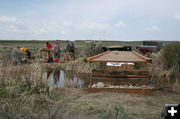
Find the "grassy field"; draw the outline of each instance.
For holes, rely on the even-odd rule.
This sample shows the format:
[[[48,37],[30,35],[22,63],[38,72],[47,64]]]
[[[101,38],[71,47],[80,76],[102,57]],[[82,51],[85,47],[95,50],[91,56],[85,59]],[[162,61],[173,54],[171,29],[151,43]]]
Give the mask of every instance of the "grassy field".
[[[42,79],[42,74],[45,69],[54,67],[65,70],[73,70],[78,73],[78,72],[85,73],[91,73],[92,68],[98,68],[101,66],[98,64],[91,64],[84,62],[84,58],[91,54],[90,48],[93,49],[93,53],[96,54],[96,50],[101,46],[114,45],[118,45],[125,46],[123,45],[131,46],[134,48],[137,46],[142,45],[142,41],[136,42],[125,42],[105,41],[93,42],[75,41],[76,53],[76,60],[71,62],[65,63],[51,64],[47,64],[36,62],[29,64],[14,65],[10,63],[6,63],[6,60],[0,60],[0,118],[5,119],[67,119],[160,119],[164,110],[165,104],[171,104],[180,103],[180,97],[179,72],[177,68],[174,68],[174,65],[168,67],[164,67],[164,62],[167,64],[168,61],[164,61],[164,56],[168,55],[171,48],[167,47],[166,52],[162,51],[158,53],[149,54],[147,55],[153,59],[153,63],[148,65],[145,67],[143,66],[144,69],[149,70],[152,76],[150,80],[154,84],[167,86],[164,90],[155,92],[152,96],[141,95],[137,95],[110,93],[102,93],[88,94],[86,88],[74,88],[67,86],[60,88],[52,88],[47,85],[47,80]],[[31,51],[34,56],[38,57],[40,53],[38,52],[41,48],[45,47],[47,41],[0,41],[0,51],[1,59],[4,59],[6,55],[4,54],[11,54],[13,49],[19,47],[23,47],[27,48]],[[66,41],[58,41],[60,44],[62,50],[61,55],[63,57],[65,51]],[[92,48],[92,43],[96,44]],[[167,45],[172,42],[166,42]],[[48,42],[53,43],[53,40]],[[176,57],[177,60],[180,57]],[[165,73],[167,75],[164,77]],[[179,66],[178,64],[175,65]]]

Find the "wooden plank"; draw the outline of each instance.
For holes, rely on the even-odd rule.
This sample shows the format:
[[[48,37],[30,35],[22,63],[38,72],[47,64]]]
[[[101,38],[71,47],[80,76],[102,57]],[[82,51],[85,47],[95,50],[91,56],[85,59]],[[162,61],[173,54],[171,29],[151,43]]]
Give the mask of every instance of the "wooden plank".
[[[143,85],[148,85],[148,81],[147,78],[115,78],[101,77],[92,77],[92,83],[102,82],[106,84],[111,84],[126,85],[132,84]]]
[[[131,62],[136,63],[149,63],[151,62],[143,61],[132,61],[134,60],[130,61],[122,60],[121,61],[113,60],[98,60],[90,61],[86,60],[86,61],[91,62],[106,62],[104,63],[109,62],[119,62],[117,63],[123,62],[127,63]]]
[[[134,54],[143,59],[147,61],[147,63],[152,63],[152,60],[151,59],[140,54],[135,51],[132,51]]]
[[[142,63],[146,63],[151,62],[151,59],[150,59],[146,57],[141,55],[134,51],[107,51],[103,53],[100,53],[100,54],[87,58],[86,57],[86,61],[91,62],[131,62]]]
[[[121,93],[135,94],[139,94],[152,95],[152,91],[154,90],[150,89],[137,89],[123,88],[88,88],[88,93],[93,93],[102,92],[106,92]]]
[[[90,61],[105,54],[109,53],[111,51],[107,51],[102,53],[101,53],[97,55],[90,57],[85,59],[85,61],[92,62]]]
[[[138,78],[148,78],[150,76],[138,75],[127,75],[127,77]]]
[[[136,70],[130,70],[116,71],[102,70],[92,70],[92,76],[95,77],[134,77],[132,76],[137,77],[144,77],[144,78],[149,76],[149,72],[148,71]]]

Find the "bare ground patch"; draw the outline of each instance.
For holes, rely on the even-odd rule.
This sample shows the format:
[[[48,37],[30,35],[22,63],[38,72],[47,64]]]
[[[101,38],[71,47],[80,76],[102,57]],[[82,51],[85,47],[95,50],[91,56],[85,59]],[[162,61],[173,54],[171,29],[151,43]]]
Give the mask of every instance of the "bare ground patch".
[[[164,92],[155,92],[153,96],[130,94],[109,93],[105,93],[103,92],[99,93],[89,94],[87,92],[80,89],[68,89],[65,98],[70,99],[59,111],[59,112],[56,117],[62,118],[66,118],[70,119],[79,118],[88,119],[95,118],[99,119],[100,118],[109,119],[117,118],[115,117],[121,118],[121,116],[117,116],[116,113],[116,106],[119,110],[121,115],[123,115],[122,118],[144,119],[151,118],[160,118],[161,113],[163,113],[165,104],[169,104],[180,103],[180,94],[174,93],[170,93],[166,91]],[[120,105],[120,110],[119,108]]]

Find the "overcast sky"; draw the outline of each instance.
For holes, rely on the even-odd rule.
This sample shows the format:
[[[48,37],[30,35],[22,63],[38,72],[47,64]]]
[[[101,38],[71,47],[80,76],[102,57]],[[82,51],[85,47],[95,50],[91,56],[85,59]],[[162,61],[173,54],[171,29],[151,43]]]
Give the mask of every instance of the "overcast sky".
[[[180,0],[0,0],[0,39],[3,40],[22,40],[31,40],[36,39],[40,40],[45,39],[52,39],[77,40],[75,39],[84,40],[90,39],[103,40],[117,40],[121,41],[136,40],[180,40]]]

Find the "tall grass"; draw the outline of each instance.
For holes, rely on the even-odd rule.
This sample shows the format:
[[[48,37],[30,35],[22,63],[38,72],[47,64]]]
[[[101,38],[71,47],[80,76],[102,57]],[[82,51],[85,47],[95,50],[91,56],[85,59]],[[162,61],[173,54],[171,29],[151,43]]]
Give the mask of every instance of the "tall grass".
[[[177,43],[173,43],[165,47],[162,53],[163,53],[164,61],[164,68],[167,69],[173,68],[174,70],[174,72],[176,76],[179,75],[180,69],[180,42],[175,42]]]
[[[158,54],[154,55],[154,59],[152,65],[152,78],[151,78],[153,82],[159,85],[164,85],[169,86],[175,88],[179,85],[180,79],[180,44],[179,42],[175,42],[170,44],[161,50]]]
[[[53,102],[53,100],[57,98],[58,95],[53,92],[53,90],[50,90],[45,81],[41,79],[42,74],[41,69],[39,64],[33,64],[15,65],[9,64],[1,67],[0,74],[0,117],[9,119],[20,118],[27,118],[25,119],[32,118],[41,118],[44,113],[46,113],[46,109],[48,104]]]

